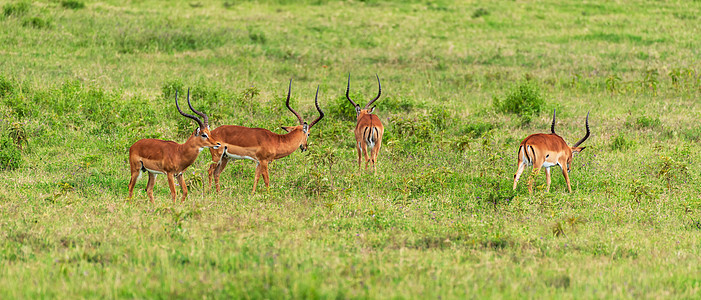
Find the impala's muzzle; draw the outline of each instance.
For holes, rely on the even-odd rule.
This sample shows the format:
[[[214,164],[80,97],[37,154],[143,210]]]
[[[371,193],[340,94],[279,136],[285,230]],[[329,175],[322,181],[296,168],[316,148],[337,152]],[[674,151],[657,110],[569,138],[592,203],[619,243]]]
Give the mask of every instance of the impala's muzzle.
[[[303,144],[301,144],[300,147],[301,152],[303,152],[307,150],[307,145]]]

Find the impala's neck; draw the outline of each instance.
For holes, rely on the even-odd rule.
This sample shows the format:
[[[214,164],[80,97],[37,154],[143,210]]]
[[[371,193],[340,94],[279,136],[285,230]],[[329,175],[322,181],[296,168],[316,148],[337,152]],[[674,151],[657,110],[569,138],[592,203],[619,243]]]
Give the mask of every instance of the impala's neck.
[[[279,141],[278,147],[276,151],[279,157],[283,157],[288,155],[292,153],[298,149],[302,143],[305,134],[302,129],[296,129],[286,134],[282,135],[278,135]]]
[[[192,134],[185,143],[178,145],[178,151],[183,162],[187,166],[191,165],[196,159],[198,155],[203,148],[197,142],[198,137]]]

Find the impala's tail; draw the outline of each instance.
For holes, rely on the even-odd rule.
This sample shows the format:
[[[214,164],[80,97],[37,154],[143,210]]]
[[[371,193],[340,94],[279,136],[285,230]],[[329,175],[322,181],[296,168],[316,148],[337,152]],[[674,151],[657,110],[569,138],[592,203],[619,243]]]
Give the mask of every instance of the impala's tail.
[[[363,134],[363,139],[366,143],[369,150],[370,149],[374,148],[376,144],[379,139],[379,130],[377,127],[371,126],[373,127],[366,127]]]

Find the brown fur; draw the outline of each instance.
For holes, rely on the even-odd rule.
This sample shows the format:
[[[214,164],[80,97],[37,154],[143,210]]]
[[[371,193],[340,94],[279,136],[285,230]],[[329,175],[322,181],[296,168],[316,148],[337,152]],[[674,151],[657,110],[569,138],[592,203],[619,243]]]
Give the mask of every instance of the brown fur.
[[[354,131],[358,156],[358,164],[360,169],[362,165],[361,157],[364,156],[366,164],[364,169],[368,170],[368,164],[371,164],[375,173],[376,173],[376,164],[377,156],[381,147],[381,144],[384,128],[378,116],[371,113],[373,109],[363,109],[358,112],[356,127]],[[369,139],[375,140],[375,145],[368,154],[368,147],[367,143]]]

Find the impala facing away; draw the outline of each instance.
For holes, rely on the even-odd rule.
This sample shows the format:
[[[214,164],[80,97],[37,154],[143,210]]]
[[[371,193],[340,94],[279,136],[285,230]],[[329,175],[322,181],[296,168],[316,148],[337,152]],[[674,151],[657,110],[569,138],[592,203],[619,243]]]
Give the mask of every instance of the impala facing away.
[[[274,160],[288,156],[298,148],[303,152],[307,149],[307,141],[311,128],[325,116],[318,104],[318,87],[315,98],[315,104],[320,116],[308,125],[295,110],[291,108],[289,103],[292,79],[290,81],[286,103],[287,108],[297,117],[300,125],[288,127],[281,127],[288,134],[280,135],[263,128],[250,128],[241,126],[227,125],[218,127],[211,132],[213,137],[225,145],[223,149],[210,148],[213,162],[208,171],[210,188],[213,177],[215,182],[217,192],[220,192],[219,177],[230,159],[248,159],[257,163],[252,193],[255,193],[259,178],[262,174],[266,187],[269,187],[268,164]]]
[[[378,93],[376,97],[369,102],[362,108],[349,97],[350,81],[350,75],[349,73],[346,97],[355,108],[357,115],[357,123],[354,131],[358,156],[358,164],[360,170],[362,163],[360,158],[364,155],[366,164],[364,169],[368,170],[368,163],[372,164],[373,170],[376,174],[376,161],[381,145],[384,128],[378,116],[373,114],[375,106],[369,108],[372,103],[379,99],[381,92],[381,86],[379,76],[376,75],[378,82]]]
[[[155,139],[142,139],[133,144],[129,150],[129,160],[131,172],[131,179],[128,186],[130,200],[132,197],[135,184],[142,172],[148,172],[149,177],[146,189],[149,198],[152,204],[154,203],[153,188],[157,174],[166,174],[171,192],[171,198],[175,204],[176,192],[173,178],[176,177],[183,190],[182,202],[187,197],[187,188],[183,176],[183,171],[195,161],[200,151],[204,148],[218,149],[221,144],[212,137],[208,125],[208,119],[207,115],[194,109],[190,102],[190,94],[188,89],[188,105],[193,112],[204,118],[204,122],[195,116],[183,112],[179,107],[177,91],[175,98],[176,107],[180,114],[194,120],[198,123],[198,127],[183,145],[175,142]]]
[[[557,165],[561,168],[570,194],[572,191],[568,174],[572,160],[573,153],[579,153],[587,147],[577,147],[589,137],[590,133],[588,122],[589,112],[585,120],[586,135],[571,147],[567,145],[563,138],[556,134],[554,129],[555,125],[555,113],[554,111],[550,134],[539,133],[528,136],[521,143],[518,152],[518,168],[514,178],[514,183],[513,188],[515,191],[519,179],[526,165],[533,165],[535,173],[529,180],[528,185],[529,192],[532,193],[533,180],[543,166],[545,169],[547,186],[545,191],[549,191],[551,180],[550,167]]]

